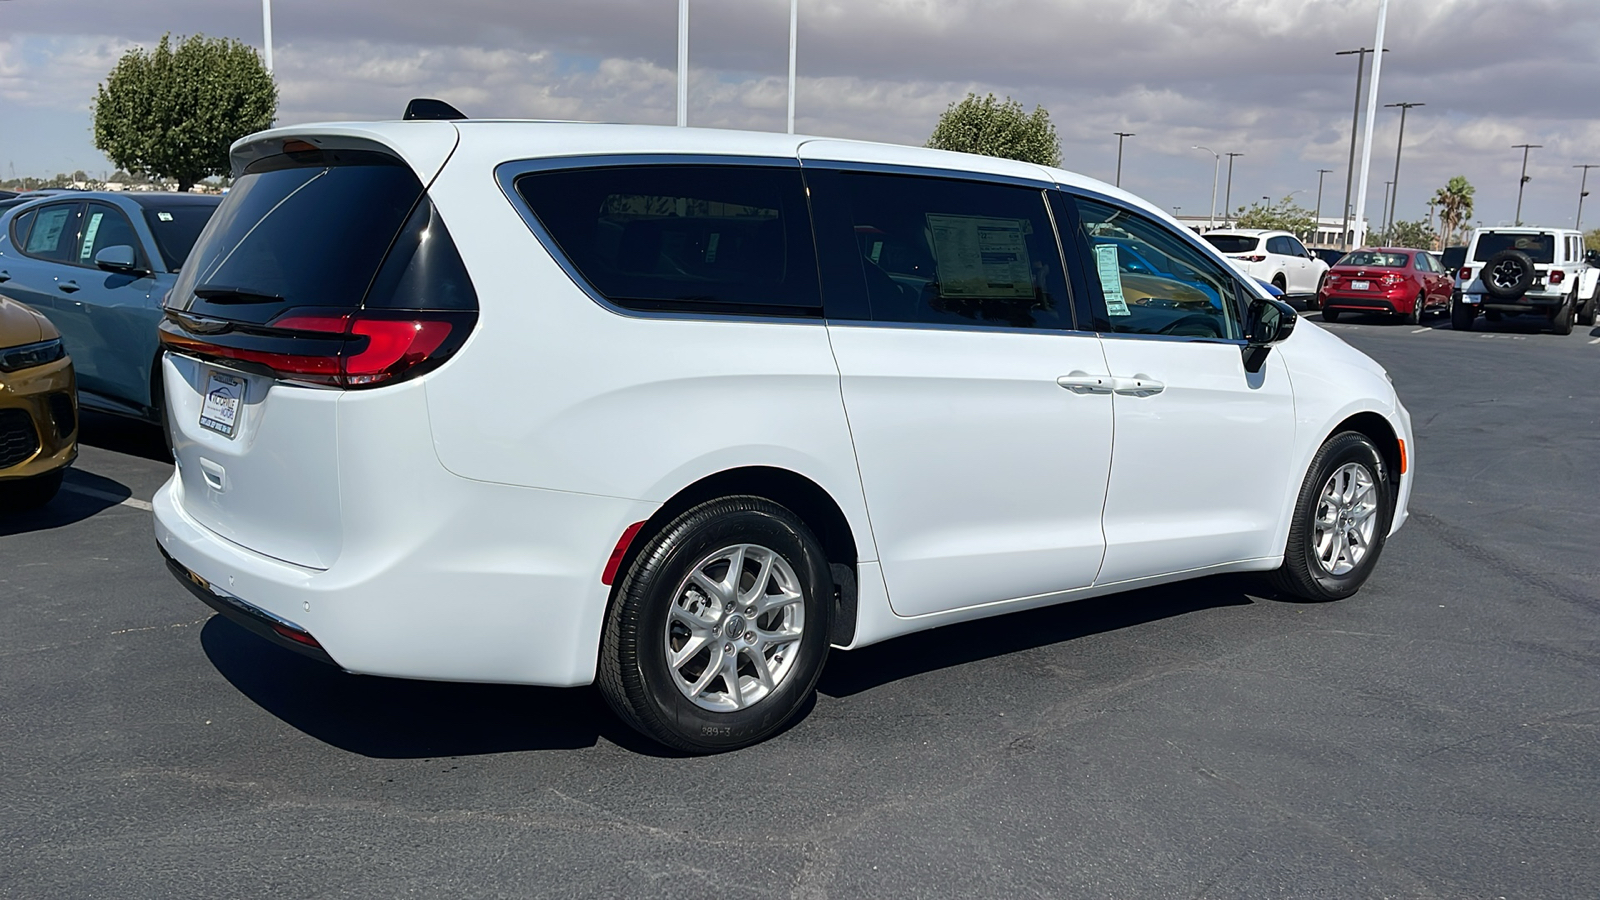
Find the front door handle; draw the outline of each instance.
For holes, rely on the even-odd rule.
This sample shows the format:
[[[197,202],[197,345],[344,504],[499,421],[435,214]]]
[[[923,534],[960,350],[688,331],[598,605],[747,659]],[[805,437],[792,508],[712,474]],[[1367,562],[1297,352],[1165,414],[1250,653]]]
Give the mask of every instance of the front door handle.
[[[58,289],[63,292],[69,294],[77,292],[80,288],[75,281],[69,280],[69,281],[58,283]]]
[[[1153,379],[1148,376],[1140,374],[1132,377],[1112,377],[1112,390],[1119,395],[1137,397],[1148,397],[1162,392],[1165,388],[1164,383]]]
[[[1108,376],[1090,375],[1080,370],[1058,377],[1057,382],[1059,386],[1077,394],[1110,394],[1112,390],[1112,379]]]

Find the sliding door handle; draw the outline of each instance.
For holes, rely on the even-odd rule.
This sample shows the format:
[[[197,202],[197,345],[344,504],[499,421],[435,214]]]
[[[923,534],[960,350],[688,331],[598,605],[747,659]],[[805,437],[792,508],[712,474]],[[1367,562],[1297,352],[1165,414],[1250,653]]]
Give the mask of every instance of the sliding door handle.
[[[1131,377],[1112,377],[1112,390],[1119,395],[1137,397],[1148,397],[1162,392],[1165,388],[1165,384],[1142,374]]]
[[[1110,394],[1112,390],[1112,379],[1108,376],[1090,375],[1080,370],[1057,378],[1057,384],[1061,387],[1078,394]]]

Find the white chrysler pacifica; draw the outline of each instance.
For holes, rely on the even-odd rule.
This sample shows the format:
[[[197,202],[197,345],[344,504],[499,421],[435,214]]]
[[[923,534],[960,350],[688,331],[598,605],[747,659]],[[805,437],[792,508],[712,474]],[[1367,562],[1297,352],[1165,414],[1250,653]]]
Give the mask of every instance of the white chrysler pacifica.
[[[1411,484],[1411,421],[1380,366],[1263,293],[1158,208],[1102,182],[1019,162],[864,142],[666,127],[429,120],[291,127],[254,135],[233,146],[235,185],[201,237],[165,307],[163,374],[177,471],[155,499],[157,541],[175,574],[205,602],[262,636],[352,672],[412,678],[568,686],[596,683],[621,718],[678,750],[709,752],[749,745],[778,731],[809,699],[829,651],[981,617],[1222,572],[1263,572],[1283,595],[1330,601],[1356,592],[1404,517]]]

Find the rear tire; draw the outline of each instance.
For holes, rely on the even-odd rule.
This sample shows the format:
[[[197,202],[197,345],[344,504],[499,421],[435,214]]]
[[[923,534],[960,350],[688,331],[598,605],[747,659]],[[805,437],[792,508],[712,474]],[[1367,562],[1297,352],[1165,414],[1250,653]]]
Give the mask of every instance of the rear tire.
[[[1551,332],[1557,335],[1569,335],[1573,332],[1576,301],[1576,294],[1566,300],[1551,318]]]
[[[829,621],[833,584],[824,551],[808,527],[789,510],[762,497],[734,496],[710,501],[685,512],[646,541],[617,590],[605,627],[598,682],[607,703],[627,724],[668,747],[693,753],[717,753],[745,747],[770,737],[790,721],[811,698],[829,649]]]
[[[1450,312],[1452,329],[1459,331],[1471,331],[1477,316],[1477,310],[1473,307],[1459,301],[1453,301]]]
[[[58,469],[52,472],[23,479],[10,483],[0,484],[0,512],[22,512],[39,508],[49,503],[58,492],[63,482],[65,469]]]
[[[1407,324],[1412,325],[1420,324],[1426,297],[1425,293],[1421,293],[1415,298],[1411,312],[1402,315],[1402,321]]]
[[[1298,496],[1281,567],[1269,575],[1273,586],[1283,593],[1299,599],[1320,602],[1339,600],[1356,593],[1368,578],[1383,548],[1392,521],[1393,503],[1385,463],[1373,442],[1358,432],[1343,432],[1330,438],[1316,454]]]
[[[1327,322],[1334,323],[1338,321],[1340,316],[1340,311],[1335,309],[1322,309],[1322,319]]]

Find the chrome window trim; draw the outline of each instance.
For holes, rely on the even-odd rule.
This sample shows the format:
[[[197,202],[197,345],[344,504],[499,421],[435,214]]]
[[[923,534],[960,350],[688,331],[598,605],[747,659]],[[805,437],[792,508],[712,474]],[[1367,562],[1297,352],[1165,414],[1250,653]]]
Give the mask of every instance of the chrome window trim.
[[[799,160],[790,157],[746,156],[733,155],[640,153],[580,155],[517,160],[499,163],[495,168],[494,177],[503,194],[547,253],[589,299],[606,311],[625,318],[652,320],[713,321],[755,323],[824,325],[824,316],[807,317],[665,310],[635,310],[613,303],[592,286],[568,258],[515,187],[516,180],[527,174],[629,165],[684,166],[726,165],[730,166],[799,169]],[[807,210],[807,228],[813,227]]]
[[[798,163],[802,169],[827,169],[856,172],[938,178],[950,180],[971,181],[1025,187],[1037,190],[1046,190],[1056,185],[1051,179],[1042,175],[1037,179],[992,173],[911,165],[817,159],[799,159]]]

